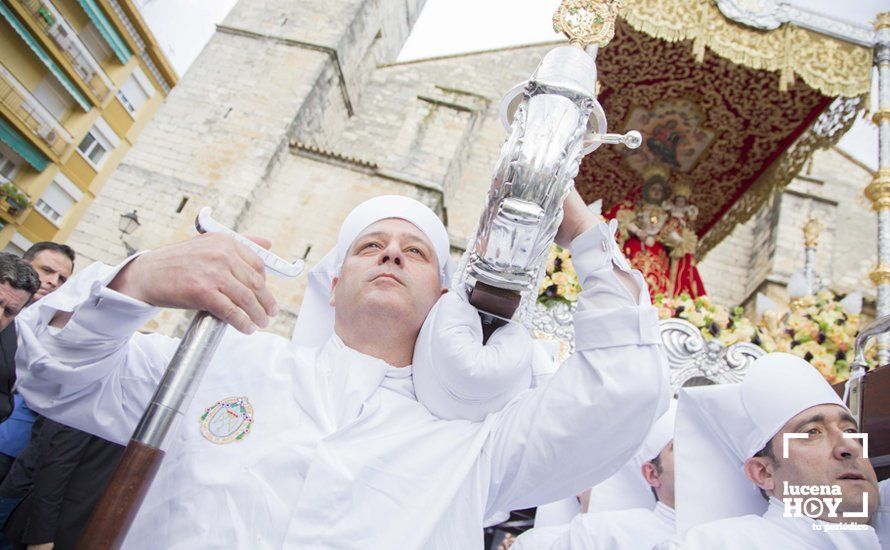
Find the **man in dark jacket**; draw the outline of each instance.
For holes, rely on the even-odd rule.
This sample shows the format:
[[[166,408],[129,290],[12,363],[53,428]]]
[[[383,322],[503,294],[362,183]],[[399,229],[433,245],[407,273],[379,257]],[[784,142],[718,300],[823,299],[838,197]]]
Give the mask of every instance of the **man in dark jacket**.
[[[47,547],[56,550],[73,549],[93,509],[124,451],[124,447],[42,417],[35,422],[35,435],[28,447],[16,461],[16,467],[2,484],[2,493],[5,498],[22,499],[3,528],[14,549]]]
[[[31,300],[41,288],[41,283],[34,269],[26,262],[12,254],[0,252],[0,309],[0,356],[1,367],[0,371],[0,422],[7,419],[13,410],[13,387],[15,382],[14,357],[16,346],[16,336],[13,321],[15,317]]]
[[[28,443],[36,414],[32,412],[18,395],[14,396],[12,391],[15,381],[15,358],[17,339],[15,324],[10,319],[0,326],[0,347],[2,351],[0,370],[0,389],[3,393],[0,403],[0,481],[5,477],[15,459]],[[20,260],[9,253],[7,261],[22,264],[19,269],[30,266],[31,272],[37,276],[37,289],[32,292],[34,301],[41,299],[64,284],[73,272],[75,257],[74,251],[66,245],[50,242],[40,242],[31,246]],[[1,275],[0,280],[9,280]]]
[[[6,478],[18,456],[28,444],[37,415],[29,409],[21,397],[13,392],[15,381],[15,356],[17,344],[16,324],[4,313],[0,321],[0,387],[0,454],[0,480]],[[3,291],[3,283],[13,288],[24,285],[29,291],[26,303],[41,299],[64,284],[74,271],[75,252],[66,245],[50,242],[40,242],[31,246],[21,259],[12,254],[0,253],[0,296]],[[5,522],[9,514],[21,498],[8,499],[0,497],[0,527]],[[20,276],[26,278],[24,274],[30,275],[29,284],[25,285],[24,281],[14,282],[12,272],[5,274],[3,261],[13,266],[21,272]],[[8,542],[0,534],[0,549],[8,548]]]
[[[15,382],[15,367],[14,358],[16,347],[16,338],[14,318],[32,299],[41,288],[41,282],[35,270],[25,261],[12,254],[0,252],[0,422],[19,421],[9,418],[14,409],[13,391]],[[8,473],[14,458],[0,452],[0,478]],[[0,499],[0,516],[3,510],[2,499]]]
[[[10,420],[0,426],[0,459],[10,450],[19,455],[0,486],[0,525],[9,537],[0,536],[0,550],[7,548],[54,548],[58,550],[73,548],[123,451],[123,447],[75,429],[36,415],[16,396],[16,408]],[[36,271],[41,284],[35,296],[35,301],[54,291],[67,281],[73,271],[75,255],[71,247],[48,242],[34,244],[23,257]],[[9,353],[4,359],[13,374],[16,337],[13,323],[0,336],[0,342]],[[20,424],[9,423],[18,416],[22,419]],[[21,426],[28,426],[23,434]]]

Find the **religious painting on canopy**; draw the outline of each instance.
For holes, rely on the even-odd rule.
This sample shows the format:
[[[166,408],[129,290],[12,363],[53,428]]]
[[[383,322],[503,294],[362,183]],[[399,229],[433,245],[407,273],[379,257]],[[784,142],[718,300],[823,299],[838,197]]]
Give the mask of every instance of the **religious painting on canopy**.
[[[652,108],[637,106],[632,109],[625,125],[625,129],[636,129],[645,137],[643,146],[637,149],[625,149],[620,151],[625,155],[628,165],[642,177],[649,166],[655,163],[660,163],[675,171],[687,173],[695,166],[715,137],[715,131],[703,127],[704,117],[698,107],[692,100],[683,98],[658,101]]]
[[[632,264],[645,275],[653,300],[706,303],[705,289],[695,265],[718,243],[800,172],[814,150],[833,144],[848,129],[863,105],[860,97],[870,89],[871,50],[854,28],[840,32],[834,21],[826,34],[782,20],[766,30],[728,19],[722,8],[740,3],[689,2],[685,0],[625,0],[612,41],[597,54],[598,100],[614,122],[611,131],[639,130],[643,144],[637,149],[602,148],[583,158],[574,184],[589,205],[601,200],[603,216],[618,220],[621,245]],[[549,271],[540,301],[548,305],[569,295]],[[722,335],[722,327],[709,324],[704,330]]]

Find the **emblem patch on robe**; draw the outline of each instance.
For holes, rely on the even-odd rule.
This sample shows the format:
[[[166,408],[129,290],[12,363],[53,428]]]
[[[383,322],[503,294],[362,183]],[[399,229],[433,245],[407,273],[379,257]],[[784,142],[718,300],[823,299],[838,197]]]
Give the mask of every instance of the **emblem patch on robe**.
[[[230,397],[221,400],[206,409],[200,418],[201,426],[201,434],[208,440],[217,444],[224,444],[244,439],[250,432],[253,421],[253,409],[247,397]]]

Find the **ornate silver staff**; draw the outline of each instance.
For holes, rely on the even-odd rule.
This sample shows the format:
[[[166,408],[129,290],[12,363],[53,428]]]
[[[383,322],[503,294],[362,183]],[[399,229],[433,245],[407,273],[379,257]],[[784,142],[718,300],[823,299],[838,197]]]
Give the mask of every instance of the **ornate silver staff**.
[[[119,549],[163,460],[165,443],[180,417],[186,412],[225,331],[227,324],[207,312],[199,311],[194,316],[165,372],[152,399],[135,430],[118,465],[77,544],[78,550]],[[263,259],[267,272],[285,278],[294,278],[302,272],[305,263],[302,259],[289,263],[212,219],[210,208],[202,208],[196,220],[196,227],[199,233],[216,232],[228,234],[255,252]]]
[[[602,107],[597,100],[597,71],[595,62],[598,49],[613,39],[620,0],[564,0],[554,16],[554,29],[570,38],[570,45],[558,47],[547,53],[529,80],[509,91],[501,102],[501,120],[510,131],[495,169],[487,203],[468,246],[454,284],[455,290],[467,293],[471,304],[479,310],[487,333],[513,317],[523,297],[534,299],[541,278],[546,257],[562,219],[562,205],[573,185],[583,156],[595,150],[603,143],[637,147],[643,142],[639,131],[630,131],[623,135],[607,133],[607,121]]]

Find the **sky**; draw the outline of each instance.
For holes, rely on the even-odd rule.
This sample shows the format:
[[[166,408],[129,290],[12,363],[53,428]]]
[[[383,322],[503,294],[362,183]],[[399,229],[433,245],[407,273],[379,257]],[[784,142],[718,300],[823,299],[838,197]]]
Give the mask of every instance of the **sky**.
[[[146,22],[154,33],[158,43],[167,55],[179,75],[183,75],[215,31],[215,25],[220,22],[235,4],[237,0],[134,0]]]
[[[540,42],[546,42],[560,39],[551,28],[552,15],[561,0],[428,0],[398,59],[402,61]],[[237,0],[136,0],[137,5],[176,69],[182,76],[212,35],[216,24],[222,20]],[[882,10],[890,10],[890,0],[791,0],[793,4],[851,22],[870,26],[875,14]],[[856,158],[873,169],[877,169],[877,129],[869,120],[860,119],[838,145]]]

